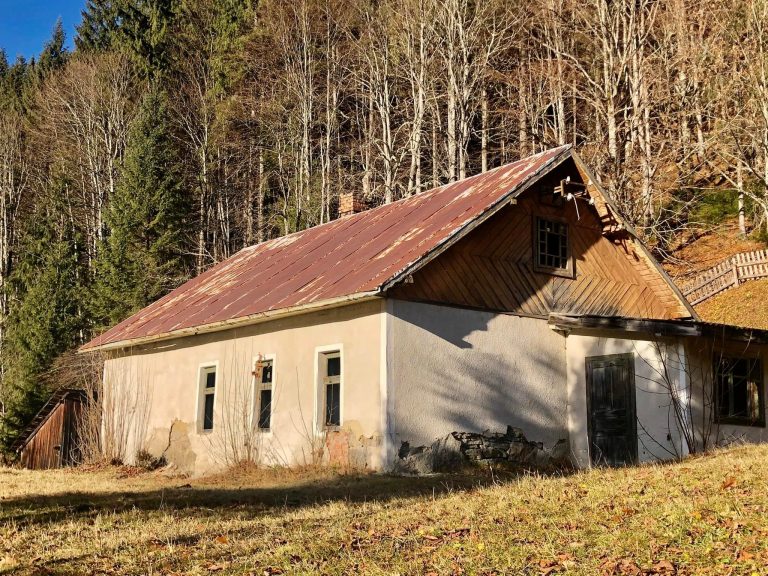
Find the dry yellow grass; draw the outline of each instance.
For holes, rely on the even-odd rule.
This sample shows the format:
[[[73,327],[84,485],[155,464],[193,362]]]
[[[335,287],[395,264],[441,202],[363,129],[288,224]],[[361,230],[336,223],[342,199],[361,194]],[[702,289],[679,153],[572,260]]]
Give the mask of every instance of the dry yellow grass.
[[[749,281],[736,288],[727,290],[702,303],[695,308],[703,320],[719,323],[732,324],[739,326],[763,329],[768,329],[768,279]]]
[[[768,562],[768,484],[765,469],[768,446],[742,447],[672,465],[583,472],[565,477],[438,476],[416,479],[375,476],[336,475],[326,472],[265,474],[240,471],[229,476],[189,482],[150,473],[127,477],[118,470],[32,472],[6,469],[0,471],[0,571],[16,574],[549,574],[766,574]]]

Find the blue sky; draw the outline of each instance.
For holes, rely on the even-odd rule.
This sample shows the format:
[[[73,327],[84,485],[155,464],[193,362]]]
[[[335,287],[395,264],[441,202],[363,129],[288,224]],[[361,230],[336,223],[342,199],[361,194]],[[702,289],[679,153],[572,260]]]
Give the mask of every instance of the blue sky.
[[[10,62],[14,61],[19,54],[28,59],[39,54],[44,44],[50,37],[56,21],[61,16],[67,38],[67,46],[72,48],[76,25],[80,22],[82,10],[86,0],[0,0],[0,48],[4,48]]]

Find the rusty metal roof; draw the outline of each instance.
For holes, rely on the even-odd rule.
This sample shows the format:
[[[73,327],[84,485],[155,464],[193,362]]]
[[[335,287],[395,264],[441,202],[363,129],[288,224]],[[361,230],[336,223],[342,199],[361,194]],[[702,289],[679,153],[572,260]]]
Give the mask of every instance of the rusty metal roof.
[[[221,329],[269,315],[278,311],[311,309],[335,302],[380,295],[394,282],[415,270],[420,264],[441,251],[510,198],[571,155],[571,146],[562,146],[432,190],[302,231],[246,248],[184,284],[86,344],[81,350],[122,347],[147,341],[192,334],[205,329]]]

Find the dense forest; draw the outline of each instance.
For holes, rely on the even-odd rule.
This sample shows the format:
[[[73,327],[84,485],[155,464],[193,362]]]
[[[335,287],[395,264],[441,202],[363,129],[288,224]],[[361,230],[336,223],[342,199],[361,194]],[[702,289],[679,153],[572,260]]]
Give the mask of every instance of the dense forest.
[[[70,52],[59,24],[37,59],[11,61],[0,51],[0,445],[6,447],[58,382],[50,374],[58,359],[98,332],[247,245],[335,219],[340,190],[361,190],[370,205],[390,202],[559,144],[573,143],[599,175],[620,206],[662,258],[670,256],[684,231],[699,224],[700,206],[715,194],[725,194],[727,209],[736,217],[741,205],[740,233],[768,228],[768,0],[739,0],[727,3],[704,0],[481,0],[261,0],[88,0]]]

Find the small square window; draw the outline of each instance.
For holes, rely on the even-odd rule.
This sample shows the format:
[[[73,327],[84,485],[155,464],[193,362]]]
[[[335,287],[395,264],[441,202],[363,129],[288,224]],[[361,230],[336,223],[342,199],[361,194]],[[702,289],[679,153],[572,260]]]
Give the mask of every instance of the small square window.
[[[201,431],[211,431],[214,426],[215,391],[216,383],[216,366],[201,368],[200,389],[200,411],[199,418],[201,422]]]
[[[568,228],[566,223],[536,217],[535,234],[535,268],[547,272],[558,272],[571,273],[571,268]]]
[[[763,391],[762,362],[757,358],[720,357],[715,359],[715,389],[716,418],[717,422],[753,426],[765,426],[765,419],[763,400]]]
[[[259,430],[266,431],[270,430],[271,426],[272,401],[273,391],[273,360],[258,360],[254,372],[256,387],[256,396],[255,394],[256,405],[257,423]]]
[[[322,365],[323,393],[324,411],[323,409],[324,427],[337,427],[341,425],[341,357],[339,352],[326,353],[321,355]]]

